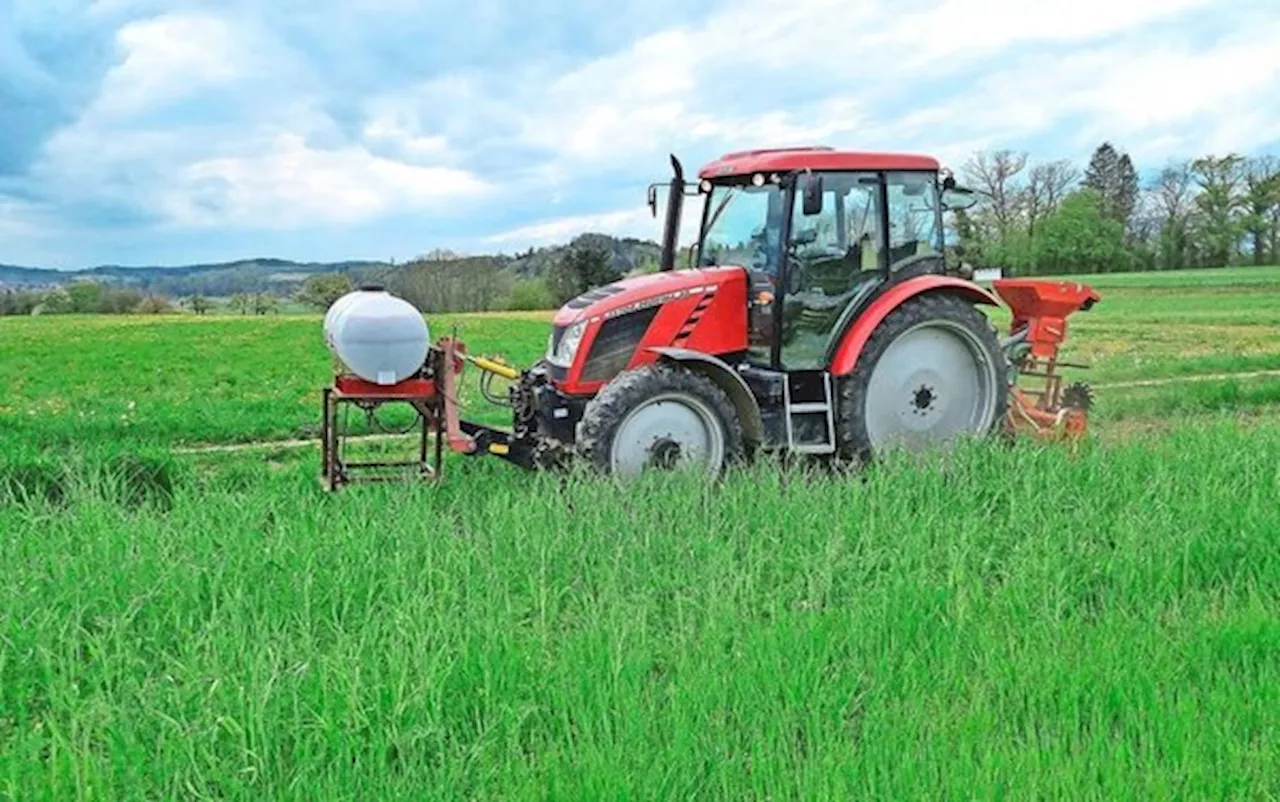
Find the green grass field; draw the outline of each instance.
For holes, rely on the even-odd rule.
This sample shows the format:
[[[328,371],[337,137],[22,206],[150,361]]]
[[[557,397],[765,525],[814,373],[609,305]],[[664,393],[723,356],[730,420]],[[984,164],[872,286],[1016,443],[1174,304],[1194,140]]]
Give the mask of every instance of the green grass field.
[[[454,461],[442,486],[377,486],[322,493],[314,447],[180,455],[173,446],[310,436],[330,366],[316,316],[251,319],[0,318],[0,672],[0,794],[12,799],[444,799],[1277,798],[1280,776],[1280,376],[1105,389],[1107,383],[1280,368],[1280,268],[1098,278],[1104,303],[1072,320],[1070,356],[1092,360],[1100,398],[1093,437],[1079,447],[971,444],[944,458],[888,461],[858,476],[811,474],[759,463],[712,485],[687,476],[650,477],[626,490],[600,479],[522,474],[496,460]],[[435,335],[455,324],[473,349],[527,363],[544,349],[547,315],[432,317]]]

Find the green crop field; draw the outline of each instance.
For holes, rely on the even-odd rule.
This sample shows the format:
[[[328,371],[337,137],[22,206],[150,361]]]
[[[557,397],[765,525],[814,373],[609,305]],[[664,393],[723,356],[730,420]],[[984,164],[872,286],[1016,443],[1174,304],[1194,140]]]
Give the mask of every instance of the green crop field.
[[[496,460],[451,461],[442,485],[381,485],[323,494],[313,446],[190,453],[189,447],[315,437],[319,395],[332,367],[315,317],[0,318],[0,758],[0,794],[12,799],[444,799],[1277,798],[1280,794],[1280,330],[1280,268],[1091,277],[1105,300],[1071,321],[1069,357],[1090,362],[1100,398],[1091,438],[1079,446],[968,444],[945,456],[890,459],[856,476],[757,464],[712,483],[681,475],[650,477],[628,488],[587,476],[526,475]],[[434,336],[456,328],[473,350],[527,364],[544,350],[548,314],[430,317]],[[498,423],[502,412],[482,406],[468,371],[467,413]]]

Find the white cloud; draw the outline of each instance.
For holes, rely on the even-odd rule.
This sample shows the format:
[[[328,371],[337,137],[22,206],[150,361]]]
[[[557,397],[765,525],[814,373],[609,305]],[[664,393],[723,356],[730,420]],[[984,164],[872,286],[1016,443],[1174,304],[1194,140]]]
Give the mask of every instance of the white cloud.
[[[489,192],[487,183],[468,170],[451,163],[449,141],[441,135],[422,135],[394,108],[365,121],[363,143],[348,142],[305,82],[307,75],[297,56],[248,16],[174,12],[124,26],[115,37],[124,59],[106,74],[99,95],[80,118],[50,138],[31,174],[57,201],[68,204],[126,204],[173,227],[234,227],[260,230],[367,221],[395,211],[450,208]],[[184,105],[172,116],[167,103],[200,97],[201,117],[193,123]]]
[[[1127,149],[1140,162],[1158,161],[1179,154],[1188,156],[1218,150],[1248,150],[1280,139],[1280,97],[1271,89],[1280,78],[1280,22],[1256,26],[1206,47],[1197,47],[1186,35],[1150,41],[1119,42],[1071,52],[1044,66],[1041,56],[1027,53],[985,76],[968,90],[926,112],[954,139],[967,139],[971,150],[1034,137],[1059,138],[1062,148],[1081,153],[1107,138]]]
[[[550,244],[564,241],[584,232],[603,233],[619,236],[639,236],[651,238],[658,236],[660,228],[646,207],[593,214],[570,216],[534,223],[490,236],[486,240],[489,244],[527,246],[533,244]]]
[[[366,122],[362,130],[364,141],[374,145],[387,145],[413,158],[439,158],[449,153],[449,143],[445,136],[437,134],[426,135],[415,133],[413,126],[400,115],[393,113],[385,113]]]
[[[214,15],[173,13],[129,24],[119,31],[116,38],[118,46],[126,53],[124,60],[107,74],[95,111],[102,114],[123,115],[139,111],[156,104],[195,94],[209,87],[235,80],[251,59],[252,53],[238,32],[224,19]]]
[[[871,30],[872,48],[879,44],[878,39],[909,46],[903,53],[910,64],[969,58],[988,52],[1029,44],[1085,42],[1128,31],[1199,8],[1211,7],[1217,0],[1038,0],[1034,3],[1023,0],[943,0],[939,2],[913,3],[916,13],[902,14],[898,4],[883,4],[886,20],[882,37]]]
[[[98,0],[85,12],[88,0],[20,0],[18,15],[52,31],[68,8],[102,26],[99,47],[113,35],[118,62],[101,77],[100,92],[75,121],[47,137],[21,193],[69,219],[101,213],[107,227],[159,215],[176,231],[298,229],[376,221],[399,211],[422,212],[427,225],[403,232],[415,251],[427,229],[479,243],[493,227],[478,199],[501,197],[504,230],[487,240],[500,245],[562,241],[588,229],[656,238],[660,227],[640,201],[644,183],[666,176],[666,152],[677,152],[691,170],[728,149],[819,143],[859,149],[923,151],[956,166],[976,148],[1025,147],[1037,158],[1084,158],[1097,141],[1110,138],[1147,168],[1170,156],[1254,149],[1280,140],[1280,23],[1271,0],[737,0],[722,0],[710,11],[682,13],[680,26],[647,3],[603,21],[583,13],[573,25],[587,32],[572,41],[551,21],[520,32],[537,57],[518,61],[481,48],[461,59],[432,59],[431,52],[457,43],[423,41],[407,22],[429,13],[426,0],[379,0],[379,16],[327,0],[286,15],[272,12],[267,0]],[[14,50],[6,62],[13,83],[34,97],[46,92],[53,78],[37,50]],[[480,0],[495,22],[475,31],[486,42],[509,33],[511,12],[497,0]],[[0,208],[6,234],[25,223],[11,203]],[[646,31],[629,41],[595,35],[606,29]],[[586,57],[571,48],[624,43]]]
[[[552,151],[565,162],[592,164],[653,156],[672,146],[786,145],[829,139],[858,142],[926,131],[925,118],[912,114],[875,124],[876,108],[907,99],[920,82],[971,65],[995,52],[1032,45],[1087,42],[1118,34],[1210,4],[1215,0],[1059,0],[944,0],[940,2],[816,0],[742,0],[692,29],[669,30],[644,38],[627,49],[584,64],[547,85],[522,115],[522,139]],[[1044,96],[1024,97],[1024,120],[1036,125],[1046,116],[1039,106],[1053,101]],[[1051,57],[1038,65],[1036,72],[1057,74]]]
[[[242,225],[258,227],[290,227],[304,224],[359,222],[391,211],[446,205],[476,197],[488,191],[488,186],[470,173],[452,168],[415,166],[377,157],[358,147],[329,150],[311,149],[298,134],[281,134],[259,154],[203,160],[187,166],[161,204],[177,223],[197,225]]]
[[[30,205],[16,200],[0,196],[0,235],[18,237],[25,237],[36,233],[37,229],[33,222],[34,212]]]

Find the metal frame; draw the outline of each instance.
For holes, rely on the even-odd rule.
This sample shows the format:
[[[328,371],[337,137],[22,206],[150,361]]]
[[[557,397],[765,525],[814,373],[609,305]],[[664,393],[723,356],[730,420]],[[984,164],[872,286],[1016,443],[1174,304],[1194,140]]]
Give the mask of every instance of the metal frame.
[[[438,479],[442,476],[444,441],[446,437],[443,403],[433,381],[423,379],[417,384],[398,385],[384,392],[344,389],[350,382],[342,377],[336,377],[334,386],[323,389],[322,454],[322,482],[327,490],[334,491],[351,483],[402,480],[411,471],[417,478]],[[420,430],[417,459],[410,461],[348,461],[343,458],[344,446],[348,437],[341,411],[353,406],[371,416],[380,408],[391,404],[407,404],[417,412],[417,420],[413,427]],[[433,447],[431,443],[431,434],[435,435]]]

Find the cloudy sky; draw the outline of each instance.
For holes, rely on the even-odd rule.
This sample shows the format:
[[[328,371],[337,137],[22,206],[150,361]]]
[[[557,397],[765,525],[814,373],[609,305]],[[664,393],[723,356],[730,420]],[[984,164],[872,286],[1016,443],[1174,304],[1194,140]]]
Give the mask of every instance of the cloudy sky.
[[[1045,158],[1084,158],[1103,137],[1114,140],[1144,167],[1203,152],[1280,152],[1280,19],[1275,0],[396,0],[0,0],[0,262],[66,268],[100,264],[176,264],[264,255],[307,260],[408,258],[437,246],[479,253],[561,241],[587,229],[657,237],[643,202],[646,185],[667,175],[666,153],[676,151],[691,168],[731,148],[819,143],[842,147],[928,151],[957,166],[975,148],[1016,147]]]

